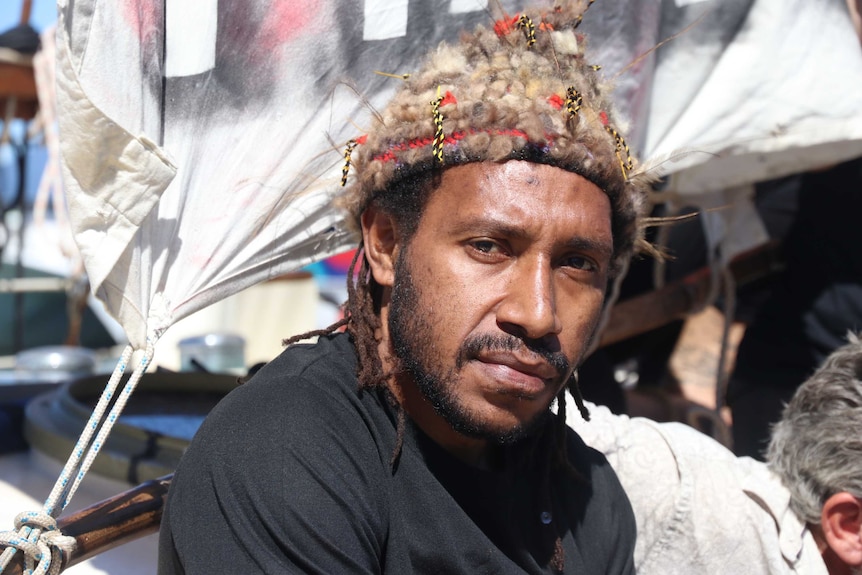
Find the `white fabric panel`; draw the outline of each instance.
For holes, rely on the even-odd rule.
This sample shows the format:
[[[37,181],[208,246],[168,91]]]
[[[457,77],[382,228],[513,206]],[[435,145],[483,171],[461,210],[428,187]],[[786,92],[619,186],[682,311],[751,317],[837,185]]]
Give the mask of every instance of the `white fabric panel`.
[[[107,295],[102,287],[119,264],[126,269],[130,264],[124,257],[144,221],[158,203],[160,197],[177,172],[175,166],[153,143],[144,137],[137,138],[102,114],[92,103],[78,82],[72,67],[66,43],[60,41],[57,74],[58,88],[58,105],[63,111],[59,118],[65,185],[72,193],[67,194],[69,217],[76,231],[76,239],[94,291],[104,299]],[[140,301],[149,297],[132,283],[120,291],[131,304],[131,311],[126,304],[113,308],[117,316],[132,316],[119,318],[122,325],[134,325],[146,319],[137,310]]]
[[[344,143],[369,129],[371,112],[383,106],[399,82],[373,72],[409,73],[430,47],[490,18],[485,10],[452,14],[446,9],[466,6],[466,0],[439,5],[422,2],[351,2],[335,0],[220,0],[217,13],[192,24],[205,31],[203,48],[188,47],[191,53],[211,55],[195,74],[171,77],[164,68],[165,24],[163,3],[138,0],[107,2],[61,0],[61,48],[58,75],[63,164],[72,222],[93,287],[137,348],[179,319],[229,295],[351,246],[355,240],[332,201],[339,195]],[[843,0],[713,0],[682,6],[656,0],[603,0],[592,5],[580,29],[589,35],[589,57],[615,82],[620,111],[633,122],[627,141],[648,158],[672,156],[670,190],[693,197],[862,154],[862,57]],[[704,20],[655,52],[649,51],[662,39],[679,32],[706,12]],[[363,21],[388,39],[369,41]],[[517,14],[521,0],[500,3],[509,14]]]
[[[717,255],[719,264],[726,265],[736,256],[768,241],[769,237],[753,203],[754,185],[747,185],[728,189],[702,193],[695,198],[696,203],[702,211],[699,217],[703,227],[706,241],[709,246],[722,246]]]
[[[450,0],[449,9],[449,14],[458,14],[480,10],[485,10],[488,6],[488,0]]]
[[[400,37],[406,35],[408,18],[408,0],[365,0],[363,40],[382,40]]]
[[[862,155],[862,52],[843,0],[754,0],[725,46],[713,28],[729,21],[726,8],[714,1],[685,8],[681,25],[705,13],[704,19],[689,32],[672,41],[662,53],[656,70],[644,154],[648,158],[665,158],[681,151],[688,152],[666,166],[675,174],[671,187],[680,193],[693,195],[800,172]]]
[[[169,0],[166,4],[165,29],[166,27],[165,72],[167,77],[184,76],[199,74],[211,69],[215,66],[216,39],[217,34],[218,0]]]

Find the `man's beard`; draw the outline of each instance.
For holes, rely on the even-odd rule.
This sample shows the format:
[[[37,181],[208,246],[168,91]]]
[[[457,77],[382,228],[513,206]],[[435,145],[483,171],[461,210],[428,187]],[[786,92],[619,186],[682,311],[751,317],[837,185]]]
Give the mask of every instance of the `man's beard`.
[[[469,411],[460,401],[457,388],[460,382],[460,372],[464,365],[485,350],[502,351],[529,350],[521,353],[539,355],[557,370],[560,382],[570,371],[570,363],[563,353],[552,351],[538,343],[524,340],[508,334],[487,334],[468,337],[460,346],[452,368],[444,367],[445,358],[435,353],[435,331],[427,308],[423,306],[422,297],[413,280],[407,261],[410,249],[402,252],[395,265],[395,276],[389,312],[388,325],[392,348],[400,363],[400,368],[411,376],[426,399],[440,416],[457,432],[466,436],[485,439],[501,444],[514,443],[540,429],[549,416],[550,409],[541,410],[532,420],[504,429],[494,428]]]

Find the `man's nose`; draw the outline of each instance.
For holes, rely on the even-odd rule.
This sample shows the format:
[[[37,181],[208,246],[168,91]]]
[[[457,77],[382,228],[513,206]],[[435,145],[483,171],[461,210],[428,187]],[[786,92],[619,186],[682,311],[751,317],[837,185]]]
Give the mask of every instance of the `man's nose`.
[[[554,289],[553,272],[549,264],[541,261],[523,262],[517,264],[511,278],[504,299],[497,308],[497,322],[503,330],[528,339],[540,339],[549,335],[559,334],[562,330],[562,325],[557,313]]]

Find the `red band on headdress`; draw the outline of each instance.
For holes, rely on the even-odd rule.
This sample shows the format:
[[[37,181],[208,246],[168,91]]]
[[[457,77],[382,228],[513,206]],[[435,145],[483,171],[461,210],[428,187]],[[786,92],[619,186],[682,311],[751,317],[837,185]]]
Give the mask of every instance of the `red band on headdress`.
[[[457,143],[469,134],[484,133],[492,135],[501,135],[522,138],[529,141],[529,137],[524,131],[516,129],[472,129],[468,132],[464,131],[458,131],[446,136],[443,141],[444,145],[448,144],[452,145]],[[393,161],[397,159],[397,153],[409,149],[421,148],[433,144],[434,137],[423,137],[393,145],[385,152],[374,157],[372,161],[380,161],[384,162]]]

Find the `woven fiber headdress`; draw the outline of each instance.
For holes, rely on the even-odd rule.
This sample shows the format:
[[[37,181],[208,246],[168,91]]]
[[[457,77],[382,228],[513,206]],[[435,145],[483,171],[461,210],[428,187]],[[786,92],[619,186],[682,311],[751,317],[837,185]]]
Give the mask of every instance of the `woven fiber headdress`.
[[[602,84],[596,67],[584,59],[584,35],[575,32],[590,1],[577,1],[547,10],[532,10],[499,19],[491,28],[481,27],[463,35],[458,45],[442,44],[427,58],[419,71],[405,76],[402,85],[367,135],[347,143],[344,183],[349,185],[342,202],[358,229],[359,216],[374,197],[389,190],[394,182],[427,171],[473,162],[518,159],[552,165],[582,175],[606,191],[612,203],[615,250],[612,273],[622,270],[640,237],[638,222],[646,184],[629,177],[636,164],[615,125],[607,87]],[[355,168],[352,179],[347,177],[350,164]]]

